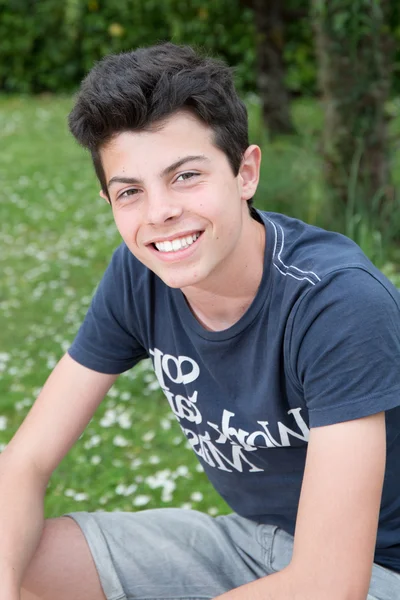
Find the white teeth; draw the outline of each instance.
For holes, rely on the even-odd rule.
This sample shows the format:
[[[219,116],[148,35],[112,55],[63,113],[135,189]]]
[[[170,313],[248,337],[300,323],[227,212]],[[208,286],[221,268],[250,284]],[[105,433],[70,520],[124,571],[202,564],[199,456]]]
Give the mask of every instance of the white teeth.
[[[196,233],[189,236],[186,236],[181,238],[177,238],[171,241],[157,242],[154,244],[160,252],[172,252],[180,250],[187,247],[197,240],[201,233]]]

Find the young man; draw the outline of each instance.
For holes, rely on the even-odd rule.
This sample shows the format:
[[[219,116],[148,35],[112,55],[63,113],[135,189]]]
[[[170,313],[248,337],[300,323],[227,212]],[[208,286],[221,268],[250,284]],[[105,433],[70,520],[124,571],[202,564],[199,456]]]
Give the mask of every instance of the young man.
[[[398,292],[350,240],[281,215],[257,211],[250,206],[259,178],[260,148],[248,144],[246,110],[233,88],[230,71],[219,62],[197,56],[192,49],[166,44],[103,59],[85,79],[70,117],[70,128],[79,142],[90,150],[104,199],[109,202],[123,242],[113,256],[73,345],[56,367],[23,425],[0,458],[0,600],[122,600],[141,599],[308,600],[400,600],[400,301]],[[43,494],[51,473],[81,433],[117,376],[145,357],[151,357],[160,385],[212,484],[233,509],[232,515],[214,518],[194,511],[163,509],[133,513],[76,513],[43,523]]]

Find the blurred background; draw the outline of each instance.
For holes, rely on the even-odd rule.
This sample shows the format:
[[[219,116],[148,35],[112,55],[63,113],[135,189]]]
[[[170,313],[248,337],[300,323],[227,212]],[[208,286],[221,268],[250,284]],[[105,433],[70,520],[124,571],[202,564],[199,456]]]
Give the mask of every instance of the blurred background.
[[[205,53],[220,57],[234,68],[236,85],[249,110],[250,142],[259,144],[263,151],[262,176],[255,204],[263,209],[285,213],[353,237],[374,263],[400,287],[400,3],[396,0],[117,0],[0,0],[0,451],[24,417],[51,369],[71,342],[85,314],[93,292],[119,240],[108,206],[98,196],[98,188],[88,155],[77,146],[67,130],[66,119],[79,83],[95,62],[105,55],[168,40],[181,44],[190,44]],[[83,503],[88,511],[100,507],[123,509],[169,505],[201,508],[214,514],[226,510],[221,500],[210,490],[159,390],[148,362],[120,378],[83,437],[57,471],[50,485],[46,508],[49,517]]]

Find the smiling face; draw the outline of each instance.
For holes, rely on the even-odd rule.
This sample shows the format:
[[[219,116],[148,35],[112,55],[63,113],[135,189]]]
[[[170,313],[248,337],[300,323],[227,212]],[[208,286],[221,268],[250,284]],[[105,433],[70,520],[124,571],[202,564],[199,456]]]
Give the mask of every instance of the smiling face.
[[[188,112],[179,112],[151,131],[125,132],[114,137],[100,152],[116,226],[130,251],[169,286],[182,289],[192,286],[206,286],[221,277],[238,254],[246,250],[247,241],[250,241],[255,221],[250,217],[246,201],[253,196],[257,185],[260,155],[258,147],[250,146],[245,154],[239,174],[235,176],[225,154],[213,144],[213,131]]]

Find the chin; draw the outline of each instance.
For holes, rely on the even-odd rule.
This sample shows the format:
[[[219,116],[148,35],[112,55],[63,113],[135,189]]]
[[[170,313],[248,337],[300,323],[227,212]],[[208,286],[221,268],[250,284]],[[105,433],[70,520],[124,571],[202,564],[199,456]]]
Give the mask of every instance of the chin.
[[[177,289],[181,289],[197,285],[201,283],[204,279],[204,277],[198,275],[200,274],[190,275],[184,274],[175,276],[168,274],[162,277],[162,274],[157,274],[167,286],[171,288]]]

